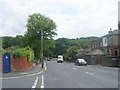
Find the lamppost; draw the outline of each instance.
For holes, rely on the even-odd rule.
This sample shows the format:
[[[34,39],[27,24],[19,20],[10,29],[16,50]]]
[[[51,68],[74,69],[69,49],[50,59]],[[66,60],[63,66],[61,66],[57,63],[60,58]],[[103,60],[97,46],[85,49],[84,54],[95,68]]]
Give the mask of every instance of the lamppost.
[[[44,67],[43,54],[43,30],[41,28],[41,59],[42,69]]]
[[[42,69],[44,67],[43,54],[43,32],[41,28],[41,34],[40,33],[41,37],[41,47],[39,48],[41,48],[40,52],[41,56],[41,63]],[[38,31],[37,31],[38,35],[40,32]]]

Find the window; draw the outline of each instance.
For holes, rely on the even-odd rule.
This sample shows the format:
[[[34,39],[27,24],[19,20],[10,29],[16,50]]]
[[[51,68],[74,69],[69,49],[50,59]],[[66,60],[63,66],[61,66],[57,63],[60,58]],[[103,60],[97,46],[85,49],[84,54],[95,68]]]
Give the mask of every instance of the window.
[[[119,49],[117,48],[115,48],[115,56],[119,56]]]

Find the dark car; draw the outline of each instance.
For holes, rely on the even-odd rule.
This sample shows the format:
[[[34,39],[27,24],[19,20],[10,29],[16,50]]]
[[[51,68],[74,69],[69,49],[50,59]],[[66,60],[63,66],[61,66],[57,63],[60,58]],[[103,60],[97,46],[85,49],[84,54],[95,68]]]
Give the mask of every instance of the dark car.
[[[52,59],[48,58],[47,57],[47,61],[50,61]]]
[[[87,63],[84,59],[77,59],[75,63],[75,65],[81,66],[80,65],[82,66],[85,65],[86,67]]]

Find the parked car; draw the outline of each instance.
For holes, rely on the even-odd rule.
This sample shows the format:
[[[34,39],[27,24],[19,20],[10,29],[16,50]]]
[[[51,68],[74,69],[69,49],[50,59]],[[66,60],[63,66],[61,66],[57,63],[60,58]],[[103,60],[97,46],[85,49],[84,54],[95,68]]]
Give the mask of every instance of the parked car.
[[[59,63],[63,63],[63,55],[58,55],[57,62]]]
[[[85,65],[86,67],[87,63],[84,59],[78,59],[75,61],[75,65],[79,65],[77,66],[81,65],[81,66]]]

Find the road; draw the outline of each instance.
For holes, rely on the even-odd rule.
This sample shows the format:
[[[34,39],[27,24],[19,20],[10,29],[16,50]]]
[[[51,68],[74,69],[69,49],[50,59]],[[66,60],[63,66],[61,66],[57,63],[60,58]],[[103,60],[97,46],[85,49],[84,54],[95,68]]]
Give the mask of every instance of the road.
[[[51,62],[47,62],[48,69],[47,71],[49,72],[45,72],[45,86],[48,88],[62,88],[60,87],[65,88],[117,88],[118,86],[118,72],[117,70],[113,70],[102,68],[97,68],[89,66],[76,66],[72,63],[61,63]]]
[[[118,88],[118,69],[106,68],[99,67],[95,66],[89,66],[91,65],[85,66],[76,66],[72,63],[68,63],[66,62],[62,63],[58,63],[55,61],[46,61],[46,66],[45,70],[41,71],[41,70],[38,71],[33,73],[33,74],[21,73],[23,75],[15,76],[17,77],[7,78],[7,77],[2,80],[2,84],[3,88]]]

